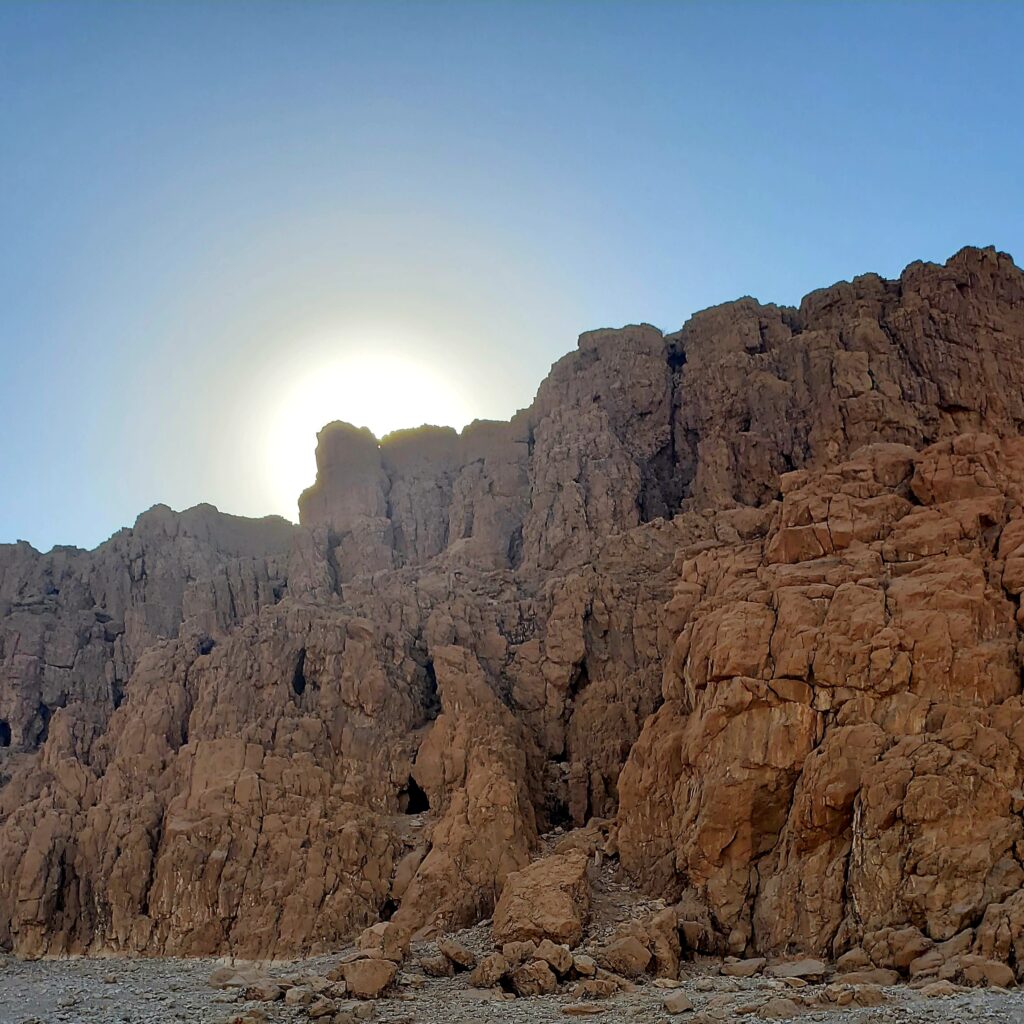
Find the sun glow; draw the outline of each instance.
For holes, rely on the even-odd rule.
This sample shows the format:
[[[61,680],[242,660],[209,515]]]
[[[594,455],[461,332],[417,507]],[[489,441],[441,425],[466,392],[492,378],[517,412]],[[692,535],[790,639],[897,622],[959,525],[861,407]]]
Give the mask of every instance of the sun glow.
[[[365,351],[326,361],[321,366],[302,375],[277,392],[275,414],[269,418],[268,471],[275,511],[293,519],[297,518],[297,500],[300,492],[314,482],[316,433],[332,420],[342,420],[370,430],[379,438],[393,430],[430,424],[461,428],[475,417],[466,396],[448,379],[419,360],[392,352]]]

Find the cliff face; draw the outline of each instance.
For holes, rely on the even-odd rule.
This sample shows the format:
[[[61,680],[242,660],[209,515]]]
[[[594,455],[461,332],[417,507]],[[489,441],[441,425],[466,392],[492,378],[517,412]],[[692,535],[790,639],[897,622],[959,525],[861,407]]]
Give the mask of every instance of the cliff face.
[[[410,926],[469,924],[491,913],[506,875],[528,863],[543,829],[609,817],[623,871],[639,886],[701,910],[687,941],[712,952],[883,949],[891,930],[913,926],[934,942],[963,934],[969,947],[1023,967],[1024,893],[1024,717],[1020,596],[1024,581],[1024,276],[1004,254],[967,248],[944,265],[912,264],[896,282],[869,275],[809,295],[796,310],[739,301],[698,314],[673,336],[645,326],[586,333],[512,422],[400,432],[382,440],[340,423],[319,434],[317,482],[300,499],[301,525],[237,520],[204,506],[179,515],[157,508],[94,552],[0,548],[0,943],[24,954],[94,951],[271,954],[327,949],[383,915]]]

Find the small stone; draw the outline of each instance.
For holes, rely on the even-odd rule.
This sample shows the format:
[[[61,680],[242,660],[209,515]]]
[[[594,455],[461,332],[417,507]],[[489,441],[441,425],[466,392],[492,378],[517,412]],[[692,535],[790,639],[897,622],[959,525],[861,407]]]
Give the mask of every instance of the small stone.
[[[595,960],[587,954],[578,954],[573,956],[573,968],[577,974],[586,977],[591,977],[595,975],[597,971],[597,965]]]
[[[726,976],[742,978],[752,977],[762,971],[767,962],[765,958],[750,958],[726,961],[721,968],[721,974]]]
[[[468,948],[450,937],[445,936],[437,941],[438,951],[451,960],[457,969],[472,969],[476,963],[476,957]]]
[[[482,958],[469,976],[468,981],[471,986],[479,988],[491,988],[498,984],[504,975],[509,972],[510,966],[505,957],[499,953],[493,953]]]
[[[556,944],[548,939],[543,939],[537,947],[536,957],[545,961],[560,975],[564,975],[573,967],[574,958],[567,945]]]
[[[758,1015],[765,1019],[788,1019],[798,1016],[802,1008],[792,1000],[785,997],[773,997],[763,1004],[758,1011]]]
[[[689,1011],[693,1009],[693,1004],[691,1000],[685,992],[681,990],[677,990],[668,995],[663,1001],[663,1006],[667,1013],[672,1014],[677,1014]]]
[[[284,995],[284,1001],[287,1006],[306,1006],[312,1003],[315,996],[313,989],[307,986],[297,985],[287,990]]]
[[[319,1020],[328,1017],[333,1017],[337,1010],[337,1005],[334,1000],[321,996],[318,997],[308,1006],[307,1013],[310,1019]]]
[[[441,954],[434,956],[421,957],[418,963],[425,974],[431,977],[451,977],[454,973],[454,967],[451,960]]]
[[[545,960],[534,960],[521,965],[513,971],[510,977],[510,982],[515,992],[520,996],[532,996],[550,994],[554,992],[558,981]]]

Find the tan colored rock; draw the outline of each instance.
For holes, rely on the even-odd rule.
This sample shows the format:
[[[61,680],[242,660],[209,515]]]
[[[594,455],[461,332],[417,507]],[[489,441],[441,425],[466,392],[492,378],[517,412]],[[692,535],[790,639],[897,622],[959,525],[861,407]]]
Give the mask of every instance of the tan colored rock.
[[[768,976],[783,979],[794,979],[813,980],[822,978],[828,971],[828,965],[819,960],[808,959],[785,961],[768,966],[764,973]]]
[[[573,997],[579,999],[608,999],[615,995],[620,989],[620,985],[610,978],[606,977],[586,978],[576,983],[572,991]]]
[[[728,960],[721,966],[721,974],[731,977],[750,978],[761,972],[767,963],[766,959],[762,957]]]
[[[646,973],[653,960],[650,950],[633,936],[625,936],[612,941],[597,952],[595,959],[606,970],[630,979],[635,979]]]
[[[771,1020],[780,1020],[791,1019],[801,1014],[804,1008],[789,998],[779,996],[770,998],[760,1006],[757,1012],[761,1018]]]
[[[284,991],[281,986],[271,979],[265,979],[244,987],[243,996],[246,1000],[271,1002],[283,999]]]
[[[356,998],[373,999],[379,997],[393,982],[397,974],[397,966],[393,961],[382,959],[361,959],[344,965],[343,971],[347,992]]]
[[[597,972],[597,963],[591,956],[584,954],[575,954],[573,957],[573,968],[577,974],[583,977],[593,977]]]
[[[323,996],[319,996],[306,1009],[306,1013],[311,1020],[323,1020],[333,1017],[337,1009],[337,1005],[334,1000]]]
[[[287,1006],[307,1006],[312,1003],[316,995],[313,988],[305,985],[295,985],[285,991],[284,996],[284,1001]]]
[[[501,953],[511,965],[515,966],[527,960],[534,959],[536,954],[537,944],[532,940],[507,942],[501,946]]]
[[[447,936],[440,938],[437,942],[438,951],[449,959],[457,969],[472,969],[476,964],[476,957],[470,950],[453,938]]]
[[[531,407],[508,422],[402,432],[380,440],[354,427],[331,425],[320,434],[317,480],[301,500],[302,525],[156,507],[93,552],[0,545],[0,948],[25,956],[86,954],[222,955],[268,960],[341,948],[384,912],[398,931],[431,937],[490,917],[509,879],[537,857],[540,832],[571,821],[560,856],[615,857],[631,885],[671,902],[687,956],[831,955],[862,947],[870,963],[845,963],[842,972],[895,971],[914,977],[993,981],[994,964],[1024,965],[1022,701],[1024,557],[1024,277],[1005,254],[967,248],[942,265],[913,263],[892,283],[871,274],[812,293],[794,309],[742,300],[703,311],[672,336],[644,324],[587,333],[552,370]],[[671,972],[674,950],[667,930],[642,921],[657,973]],[[390,929],[372,926],[363,951],[387,960]],[[561,922],[572,933],[586,918],[583,895]]]
[[[545,960],[532,960],[520,965],[513,970],[509,979],[512,987],[516,994],[522,997],[550,994],[555,991],[557,983],[556,977]]]
[[[452,961],[441,953],[434,956],[427,956],[419,958],[419,964],[424,973],[428,976],[433,977],[451,977],[454,973],[454,966]]]
[[[469,974],[468,981],[470,985],[479,988],[489,988],[497,985],[510,970],[510,965],[503,955],[499,953],[492,953],[480,959],[473,971]]]
[[[662,1004],[666,1012],[673,1015],[689,1011],[693,1009],[693,1002],[683,990],[677,990],[664,998]]]
[[[401,963],[409,949],[410,937],[407,931],[391,921],[379,923],[364,930],[356,940],[356,947],[374,957],[392,960],[397,963]]]
[[[586,857],[576,851],[565,855],[555,855],[538,860],[525,869],[508,876],[494,912],[492,930],[496,942],[550,940],[573,947],[579,943],[589,916],[590,898]]]
[[[547,962],[559,976],[565,975],[573,968],[574,958],[567,945],[558,945],[548,939],[544,939],[538,945],[536,951],[536,957]]]
[[[563,1006],[561,1010],[562,1014],[570,1016],[592,1016],[605,1012],[604,1008],[594,1004],[583,1003],[579,1004],[571,1004]]]

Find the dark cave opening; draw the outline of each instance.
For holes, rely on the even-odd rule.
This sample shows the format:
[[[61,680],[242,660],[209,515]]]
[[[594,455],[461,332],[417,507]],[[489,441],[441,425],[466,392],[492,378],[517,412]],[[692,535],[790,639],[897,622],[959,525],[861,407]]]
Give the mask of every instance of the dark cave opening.
[[[52,715],[51,709],[45,703],[40,703],[37,710],[39,722],[39,727],[37,737],[37,744],[40,746],[45,743],[48,737],[49,726]]]
[[[12,736],[10,724],[5,720],[0,719],[0,748],[5,747],[9,747],[11,744]]]
[[[379,909],[379,920],[386,921],[390,920],[398,908],[398,904],[390,896],[384,900]]]
[[[429,800],[426,794],[413,777],[410,774],[406,786],[399,791],[399,805],[402,813],[411,815],[429,812]]]
[[[425,716],[429,722],[438,718],[441,708],[436,675],[432,659],[428,658],[424,666],[424,695],[423,704]]]
[[[295,667],[291,683],[292,689],[296,696],[301,696],[305,691],[307,683],[304,671],[306,652],[303,648],[299,653]]]

